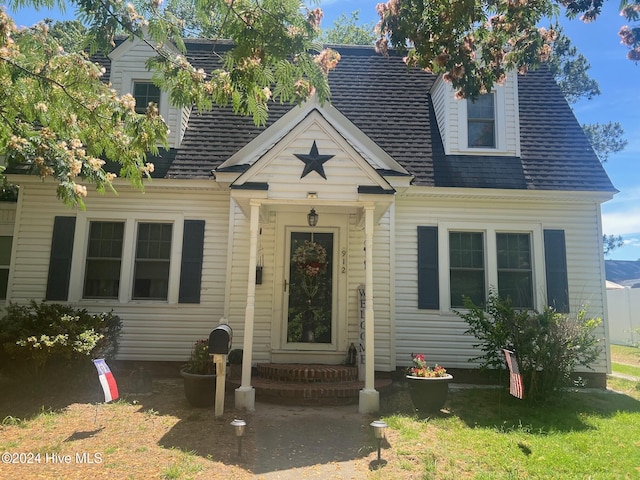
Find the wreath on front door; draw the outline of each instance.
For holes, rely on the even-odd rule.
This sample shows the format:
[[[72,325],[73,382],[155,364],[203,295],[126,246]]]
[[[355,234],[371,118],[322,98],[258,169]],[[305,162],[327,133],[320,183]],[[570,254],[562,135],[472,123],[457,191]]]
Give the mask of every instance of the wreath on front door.
[[[327,266],[327,253],[325,248],[317,242],[306,240],[293,252],[292,260],[302,277],[302,287],[307,295],[309,304],[317,293],[319,284],[318,280],[318,276],[326,272]]]

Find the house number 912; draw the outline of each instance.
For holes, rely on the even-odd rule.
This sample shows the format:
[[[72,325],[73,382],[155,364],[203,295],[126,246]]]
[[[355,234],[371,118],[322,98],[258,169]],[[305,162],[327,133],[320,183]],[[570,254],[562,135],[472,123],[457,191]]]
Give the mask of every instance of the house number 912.
[[[347,257],[347,253],[346,249],[342,249],[344,250],[341,250],[341,273],[346,273]]]

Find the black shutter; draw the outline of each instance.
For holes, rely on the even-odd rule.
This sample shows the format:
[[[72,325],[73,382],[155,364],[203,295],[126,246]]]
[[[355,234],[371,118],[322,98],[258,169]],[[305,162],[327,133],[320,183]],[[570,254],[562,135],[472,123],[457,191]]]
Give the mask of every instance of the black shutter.
[[[184,225],[181,266],[179,296],[179,303],[200,303],[201,282],[205,220],[185,220]]]
[[[547,299],[548,305],[554,308],[557,312],[564,313],[569,313],[569,305],[568,284],[566,254],[565,235],[564,230],[544,230],[545,254],[546,279],[547,287]]]
[[[438,228],[419,226],[417,234],[418,236],[418,308],[423,309],[439,309],[439,297],[438,244]]]
[[[76,218],[70,217],[56,216],[54,221],[49,268],[45,300],[67,301],[68,298],[74,235]]]

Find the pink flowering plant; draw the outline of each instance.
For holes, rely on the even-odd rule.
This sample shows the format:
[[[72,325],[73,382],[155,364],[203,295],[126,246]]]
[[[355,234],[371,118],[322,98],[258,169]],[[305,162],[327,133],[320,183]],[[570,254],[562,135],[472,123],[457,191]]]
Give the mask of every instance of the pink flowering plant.
[[[426,378],[443,377],[447,376],[447,372],[445,368],[437,364],[432,368],[427,365],[424,354],[412,354],[412,358],[413,364],[408,370],[408,374],[412,376]]]

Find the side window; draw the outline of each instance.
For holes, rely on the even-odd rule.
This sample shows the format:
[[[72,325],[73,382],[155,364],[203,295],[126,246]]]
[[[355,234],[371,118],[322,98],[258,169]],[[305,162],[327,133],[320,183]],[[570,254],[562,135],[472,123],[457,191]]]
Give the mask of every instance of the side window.
[[[469,297],[476,305],[483,305],[486,299],[485,278],[484,241],[483,232],[457,232],[449,231],[450,291],[451,307],[463,307],[463,296]]]
[[[495,102],[493,93],[488,94],[481,95],[476,99],[467,101],[468,142],[468,148],[496,148],[495,121]]]
[[[497,254],[498,292],[502,298],[510,297],[513,307],[533,309],[533,280],[531,256],[531,238],[529,233],[496,233]]]
[[[149,103],[155,103],[160,108],[160,97],[161,93],[159,88],[150,82],[134,82],[134,90],[133,95],[136,101],[135,112],[143,115],[146,111]]]
[[[132,299],[141,299],[166,300],[168,292],[172,235],[172,223],[139,223],[136,243],[133,293]]]
[[[117,299],[119,291],[122,251],[123,246],[124,222],[90,222],[89,238],[83,298],[94,298]]]
[[[6,297],[8,286],[8,280],[12,246],[12,236],[0,236],[0,299],[4,300]]]

